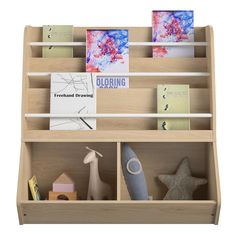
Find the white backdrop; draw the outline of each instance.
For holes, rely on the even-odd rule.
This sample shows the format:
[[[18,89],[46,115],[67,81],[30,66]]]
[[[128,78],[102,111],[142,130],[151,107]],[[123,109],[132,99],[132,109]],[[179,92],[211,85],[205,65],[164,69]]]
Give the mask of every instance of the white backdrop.
[[[234,182],[236,169],[235,137],[236,131],[235,105],[236,99],[235,52],[235,11],[233,1],[199,0],[148,0],[138,1],[118,0],[114,1],[110,0],[82,1],[76,0],[56,1],[10,0],[4,1],[0,3],[1,32],[0,41],[0,53],[1,57],[0,72],[1,88],[0,92],[1,114],[1,125],[0,133],[1,143],[0,196],[1,200],[0,217],[1,224],[0,229],[1,235],[8,234],[30,236],[44,235],[55,233],[59,235],[71,234],[90,235],[120,235],[126,233],[137,235],[189,235],[211,234],[220,235],[235,231],[235,209],[236,187]],[[29,225],[19,226],[16,208],[16,193],[20,148],[20,123],[21,101],[22,59],[23,30],[25,25],[39,26],[45,24],[72,24],[76,26],[151,26],[151,11],[157,9],[186,9],[195,11],[195,26],[204,26],[209,24],[214,26],[215,36],[216,84],[217,104],[217,125],[218,155],[220,171],[222,204],[219,226],[209,225],[55,225]]]

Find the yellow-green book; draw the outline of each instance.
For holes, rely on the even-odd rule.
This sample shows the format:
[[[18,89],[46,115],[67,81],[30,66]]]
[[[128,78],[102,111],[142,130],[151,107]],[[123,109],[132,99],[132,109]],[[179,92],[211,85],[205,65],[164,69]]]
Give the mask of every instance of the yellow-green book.
[[[41,199],[40,195],[37,181],[36,176],[34,176],[27,182],[29,182],[29,186],[33,200],[39,200]]]
[[[73,42],[73,26],[71,25],[44,25],[43,28],[43,42]],[[73,57],[73,47],[71,46],[43,46],[42,51],[42,57],[49,58],[58,58]]]
[[[157,90],[157,109],[158,113],[162,113],[166,114],[173,113],[190,113],[190,104],[189,89],[189,85],[169,84],[161,84],[163,85],[158,85]],[[158,119],[157,124],[158,129],[163,130],[189,130],[190,128],[190,119],[188,118],[160,118],[162,119]]]

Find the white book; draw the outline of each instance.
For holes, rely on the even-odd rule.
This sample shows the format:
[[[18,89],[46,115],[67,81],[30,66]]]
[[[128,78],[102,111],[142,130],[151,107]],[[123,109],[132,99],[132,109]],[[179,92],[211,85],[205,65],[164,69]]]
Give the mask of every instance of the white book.
[[[51,76],[50,106],[50,114],[92,114],[96,113],[96,87],[94,77],[92,77],[91,73],[52,73]],[[82,118],[50,118],[50,130],[96,130],[96,118]]]

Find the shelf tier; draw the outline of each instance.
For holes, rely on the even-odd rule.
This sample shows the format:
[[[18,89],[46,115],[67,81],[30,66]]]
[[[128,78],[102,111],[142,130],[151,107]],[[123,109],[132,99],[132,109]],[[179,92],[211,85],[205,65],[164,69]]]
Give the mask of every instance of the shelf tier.
[[[88,142],[150,142],[214,142],[214,137],[212,130],[207,130],[173,131],[175,130],[169,131],[145,130],[107,130],[85,131],[62,131],[40,130],[29,130],[31,131],[26,131],[23,140],[25,142]]]

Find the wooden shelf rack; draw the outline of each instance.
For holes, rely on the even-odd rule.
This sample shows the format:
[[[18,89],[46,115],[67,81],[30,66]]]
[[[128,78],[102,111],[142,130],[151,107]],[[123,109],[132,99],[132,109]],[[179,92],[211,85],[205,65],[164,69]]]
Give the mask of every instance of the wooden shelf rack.
[[[22,137],[17,198],[17,205],[20,224],[43,223],[199,223],[218,224],[220,208],[220,191],[216,147],[214,52],[213,30],[211,26],[195,27],[194,58],[152,58],[151,27],[124,27],[129,30],[130,54],[130,89],[97,89],[97,114],[113,114],[111,118],[97,117],[97,130],[91,131],[49,131],[50,97],[50,72],[85,72],[85,34],[88,27],[74,27],[74,43],[68,43],[54,44],[73,46],[74,52],[74,58],[42,58],[42,27],[36,27],[26,26],[24,36],[24,50],[22,104]],[[191,114],[206,114],[204,118],[196,116],[191,117],[191,130],[182,131],[165,131],[157,130],[157,117],[146,117],[141,114],[156,114],[156,86],[160,83],[190,84],[190,100]],[[198,189],[194,195],[194,200],[188,201],[167,201],[161,200],[166,192],[166,187],[157,182],[157,175],[163,173],[173,173],[180,161],[185,156],[189,157],[193,175],[208,178],[208,184]],[[138,155],[143,166],[148,186],[149,194],[153,196],[154,200],[146,201],[131,201],[124,181],[121,166],[122,147],[124,142],[128,143]],[[73,201],[33,201],[30,196],[28,186],[28,179],[36,174],[42,195],[45,199],[53,181],[65,170],[74,178],[81,200]],[[85,201],[88,186],[89,168],[82,163],[86,152],[85,145],[95,149],[105,156],[99,160],[99,166],[102,179],[110,184],[113,189],[113,200],[107,201]],[[128,113],[132,117],[120,117]],[[184,46],[174,43],[170,46]]]

